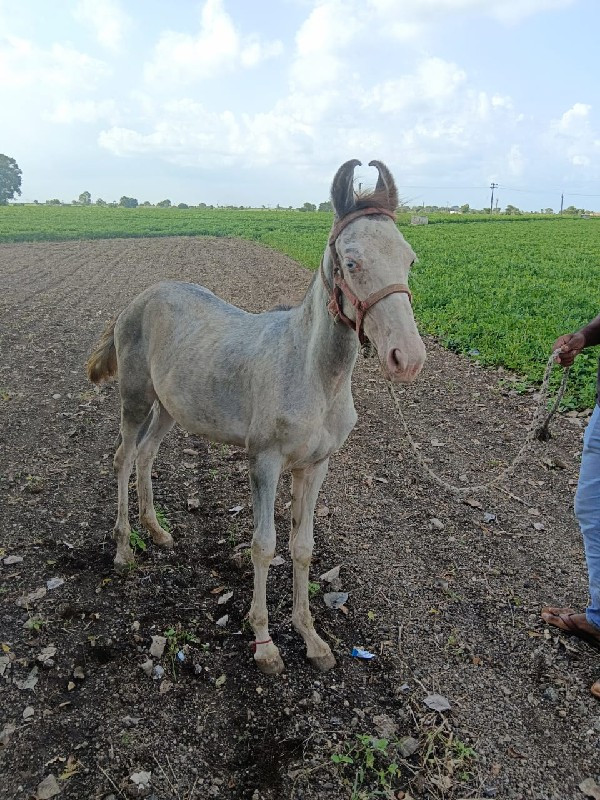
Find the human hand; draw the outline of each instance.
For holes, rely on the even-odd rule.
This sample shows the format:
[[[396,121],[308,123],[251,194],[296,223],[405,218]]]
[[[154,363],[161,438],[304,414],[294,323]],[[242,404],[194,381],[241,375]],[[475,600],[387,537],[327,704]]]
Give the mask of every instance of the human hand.
[[[559,337],[553,345],[553,351],[560,350],[555,359],[557,363],[564,367],[569,367],[573,364],[575,359],[582,351],[586,344],[584,335],[579,332],[571,334],[566,334]]]

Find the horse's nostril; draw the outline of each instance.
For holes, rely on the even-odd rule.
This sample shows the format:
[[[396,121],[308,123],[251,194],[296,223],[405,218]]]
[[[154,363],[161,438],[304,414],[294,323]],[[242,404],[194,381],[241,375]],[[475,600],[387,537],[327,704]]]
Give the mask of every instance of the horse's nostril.
[[[403,370],[406,366],[400,350],[396,348],[390,351],[388,355],[388,365],[391,370]]]

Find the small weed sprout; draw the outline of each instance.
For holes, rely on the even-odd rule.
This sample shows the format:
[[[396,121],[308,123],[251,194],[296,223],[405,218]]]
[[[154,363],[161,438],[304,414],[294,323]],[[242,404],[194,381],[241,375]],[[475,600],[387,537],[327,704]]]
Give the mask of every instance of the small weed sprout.
[[[130,544],[131,548],[135,551],[146,551],[147,545],[144,539],[140,533],[137,529],[132,528],[130,532]]]
[[[157,520],[162,529],[169,533],[171,527],[170,523],[163,508],[159,505],[155,505],[155,511]]]
[[[320,591],[321,587],[320,583],[316,582],[309,581],[308,585],[308,589],[309,597],[313,597]]]
[[[351,800],[367,800],[372,797],[389,797],[391,792],[400,788],[398,782],[401,772],[400,767],[396,761],[396,744],[385,738],[380,738],[366,734],[357,734],[355,741],[346,743],[343,752],[331,754],[331,761],[338,766],[346,777],[346,781],[351,789]]]

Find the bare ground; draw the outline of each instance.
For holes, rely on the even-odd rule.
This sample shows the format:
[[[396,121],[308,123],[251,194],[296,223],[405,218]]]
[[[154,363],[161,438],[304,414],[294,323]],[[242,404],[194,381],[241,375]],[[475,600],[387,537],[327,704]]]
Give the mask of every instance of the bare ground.
[[[268,679],[255,670],[248,645],[251,567],[246,550],[252,531],[245,454],[175,431],[166,439],[155,466],[156,500],[171,524],[177,547],[169,554],[149,545],[127,578],[112,571],[116,487],[110,463],[118,430],[118,392],[112,385],[98,392],[86,382],[82,364],[106,321],[144,287],[162,278],[188,279],[253,312],[301,297],[311,275],[282,255],[241,240],[175,238],[0,246],[1,323],[0,578],[1,621],[0,686],[0,798],[51,797],[38,786],[52,774],[65,798],[133,797],[174,798],[329,799],[378,796],[450,799],[489,797],[568,800],[585,796],[577,787],[585,777],[600,781],[600,705],[588,693],[600,670],[597,650],[545,627],[538,618],[542,604],[586,604],[586,572],[572,504],[584,418],[563,416],[554,426],[554,439],[537,447],[509,485],[466,502],[443,493],[419,475],[374,362],[361,359],[353,380],[359,423],[343,450],[333,460],[316,516],[313,612],[339,663],[333,671],[319,675],[305,662],[301,641],[291,628],[291,562],[286,552],[289,480],[283,477],[276,510],[282,564],[271,568],[268,594],[272,632],[287,665],[284,675]],[[481,482],[513,457],[522,439],[536,398],[511,391],[511,377],[446,351],[427,338],[428,360],[422,379],[401,394],[413,433],[432,465],[453,481]],[[317,576],[339,563],[347,613],[328,609],[322,599],[329,586]],[[169,632],[159,680],[143,672],[152,636]],[[39,598],[16,603],[54,577],[65,581]],[[423,700],[435,692],[449,700],[450,711],[429,710]],[[350,656],[353,645],[376,655],[370,662]],[[130,776],[144,771],[152,776],[136,785]],[[188,499],[198,498],[199,509],[188,511]],[[221,606],[217,599],[231,590],[234,596]]]

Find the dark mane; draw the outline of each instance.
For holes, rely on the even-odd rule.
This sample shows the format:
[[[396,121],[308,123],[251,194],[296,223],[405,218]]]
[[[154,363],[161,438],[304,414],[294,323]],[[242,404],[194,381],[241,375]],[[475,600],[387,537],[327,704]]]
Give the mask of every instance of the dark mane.
[[[355,194],[354,210],[360,210],[369,207],[380,208],[385,211],[389,211],[389,201],[387,192],[374,189],[375,190],[363,191]]]

